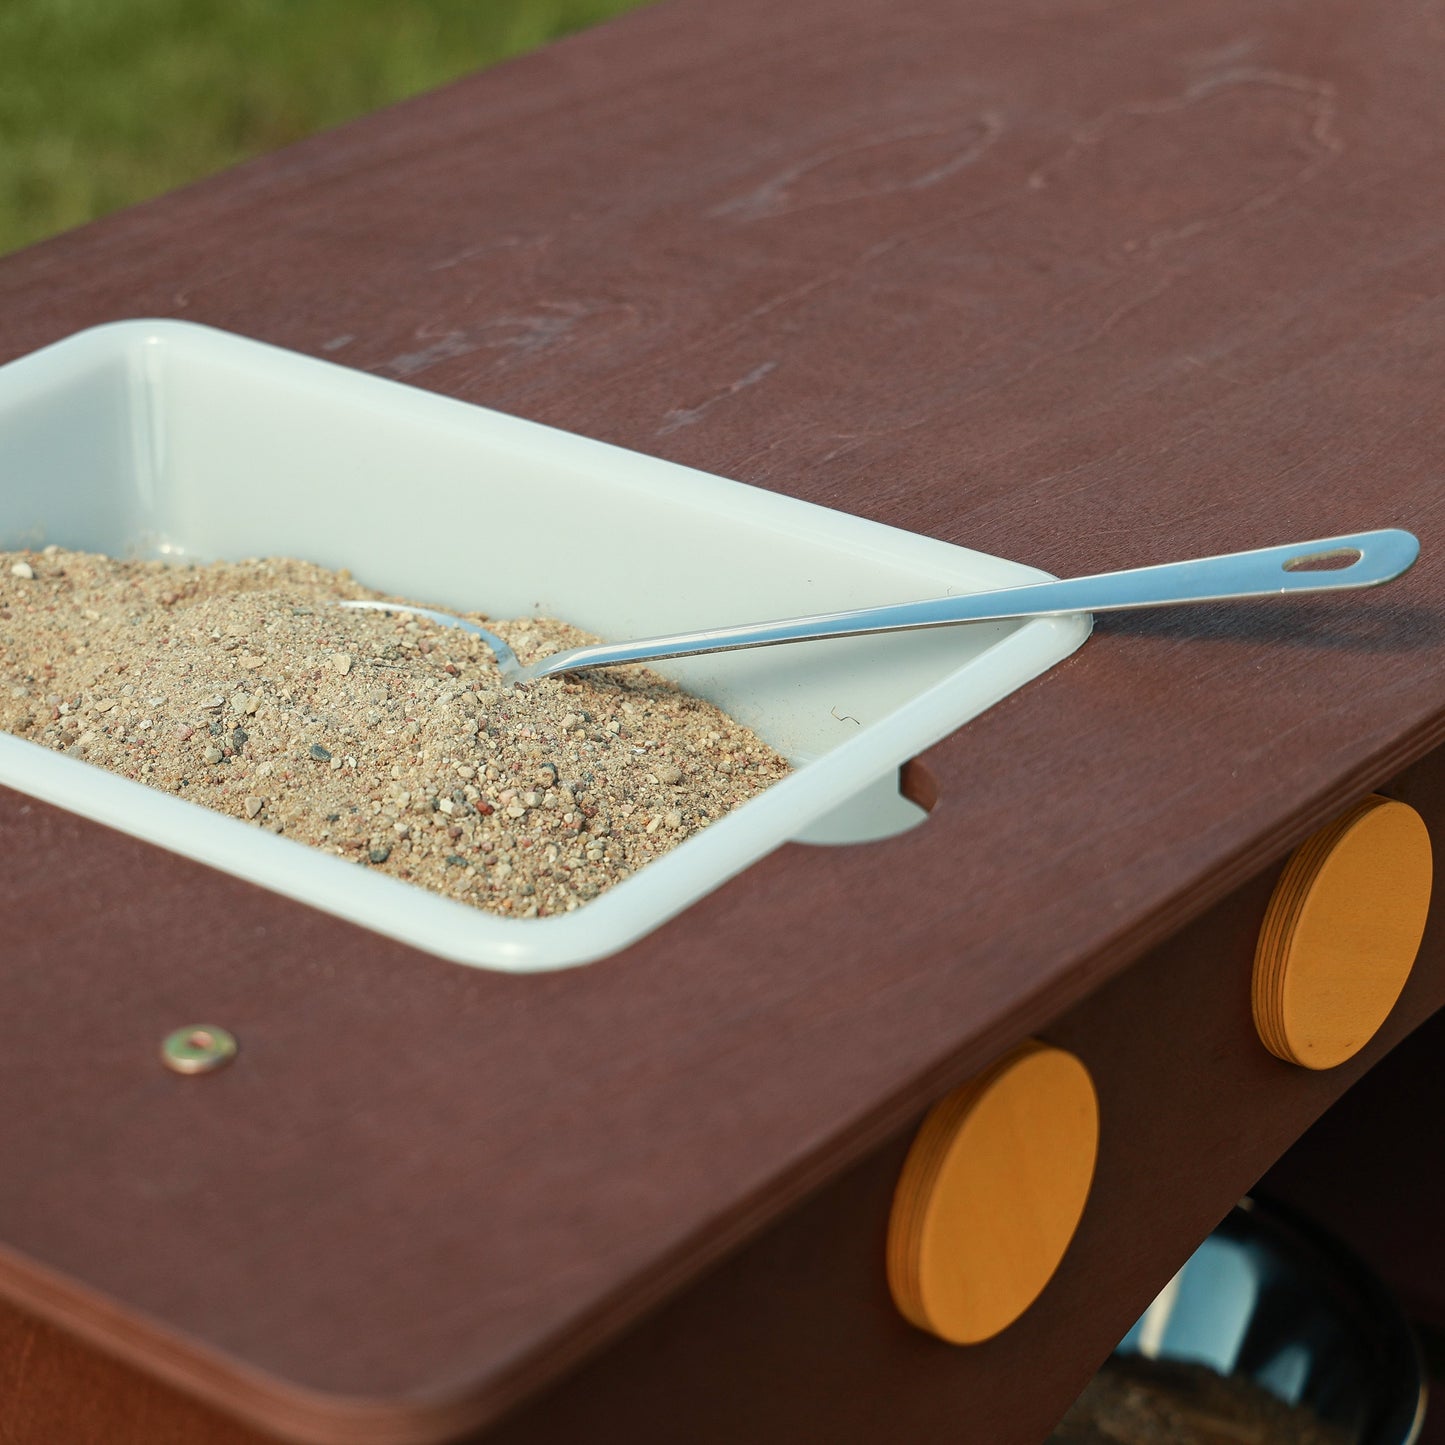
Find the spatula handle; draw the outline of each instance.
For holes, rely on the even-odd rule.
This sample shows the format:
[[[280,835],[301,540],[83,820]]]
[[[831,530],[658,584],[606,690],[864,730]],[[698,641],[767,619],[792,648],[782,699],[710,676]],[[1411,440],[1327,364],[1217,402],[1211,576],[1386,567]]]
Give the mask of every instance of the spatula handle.
[[[1419,541],[1406,530],[1386,529],[1148,567],[1032,584],[1005,589],[573,649],[541,660],[521,670],[522,679],[588,668],[827,638],[936,627],[971,622],[1227,601],[1376,586],[1400,576],[1416,561]]]
[[[1388,529],[1037,584],[951,599],[959,604],[952,620],[983,620],[1088,611],[1095,612],[1263,598],[1288,594],[1362,588],[1379,585],[1403,574],[1419,556],[1419,541],[1408,531]]]

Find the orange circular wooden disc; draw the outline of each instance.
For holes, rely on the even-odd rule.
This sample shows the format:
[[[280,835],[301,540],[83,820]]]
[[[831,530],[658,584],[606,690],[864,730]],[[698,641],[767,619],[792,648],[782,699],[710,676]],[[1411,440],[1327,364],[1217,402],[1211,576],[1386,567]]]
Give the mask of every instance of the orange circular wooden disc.
[[[888,1241],[888,1276],[895,1303],[910,1322],[952,1343],[976,1343],[997,1334],[1021,1315],[1043,1290],[1059,1264],[1080,1221],[1092,1180],[1100,1133],[1097,1097],[1087,1068],[1070,1053],[1032,1040],[938,1103],[924,1121],[907,1158],[895,1194]]]
[[[1272,1054],[1311,1069],[1328,1069],[1347,1061],[1373,1037],[1394,1006],[1408,978],[1421,942],[1431,896],[1432,854],[1428,830],[1417,812],[1406,804],[1371,795],[1314,835],[1293,854],[1273,893],[1257,944],[1252,986],[1253,1015],[1260,1038]]]

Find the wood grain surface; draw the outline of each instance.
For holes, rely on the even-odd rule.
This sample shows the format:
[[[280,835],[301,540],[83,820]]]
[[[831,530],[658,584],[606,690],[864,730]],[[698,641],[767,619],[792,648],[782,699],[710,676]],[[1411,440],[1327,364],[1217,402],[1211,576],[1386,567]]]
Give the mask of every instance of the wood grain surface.
[[[492,1429],[466,1437],[471,1445],[558,1445],[583,1439],[602,1445],[789,1445],[806,1438],[842,1445],[955,1445],[962,1438],[995,1445],[1039,1445],[1113,1343],[1217,1220],[1323,1108],[1324,1115],[1264,1178],[1263,1185],[1348,1238],[1399,1292],[1417,1320],[1445,1323],[1438,1232],[1441,1181],[1417,1125],[1442,1103],[1444,1010],[1416,1027],[1445,996],[1445,923],[1435,923],[1401,1004],[1364,1056],[1326,1074],[1295,1069],[1268,1055],[1248,1027],[1253,944],[1279,871],[1272,868],[1049,1026],[1090,1062],[1103,1090],[1104,1148],[1083,1225],[1041,1301],[995,1340],[960,1350],[926,1337],[905,1322],[889,1296],[882,1260],[896,1186],[916,1132],[907,1128],[557,1385]],[[100,1357],[64,1333],[0,1305],[0,1437],[9,1445],[262,1445],[265,1439],[134,1371]],[[1445,817],[1445,756],[1430,759],[1432,814]],[[1418,793],[1416,769],[1400,786]]]
[[[1445,735],[1442,479],[1445,234],[1438,99],[1445,81],[1445,17],[1438,0],[1384,7],[1365,0],[799,0],[675,1],[0,262],[0,356],[14,357],[92,323],[141,314],[191,318],[1061,572],[1080,572],[1396,523],[1420,533],[1425,559],[1404,583],[1364,596],[1103,622],[1083,652],[926,754],[938,801],[927,824],[902,838],[849,849],[783,848],[626,953],[569,974],[519,980],[452,967],[10,792],[0,794],[0,1288],[13,1300],[244,1416],[313,1440],[416,1441],[495,1419],[902,1129],[934,1098],[1054,1019]],[[154,1064],[161,1036],[201,1017],[237,1032],[243,1056],[216,1077],[180,1080]],[[397,544],[421,546],[437,519],[410,515],[398,489]]]
[[[1099,1091],[1102,1132],[1094,1186],[1078,1232],[1043,1295],[1017,1322],[991,1340],[960,1349],[913,1330],[891,1304],[880,1264],[895,1187],[911,1141],[885,1146],[550,1391],[479,1440],[488,1445],[556,1445],[585,1438],[596,1445],[790,1445],[803,1439],[857,1445],[906,1440],[911,1445],[1041,1445],[1098,1365],[1203,1238],[1312,1120],[1335,1148],[1311,1152],[1315,1168],[1290,1191],[1304,1211],[1336,1220],[1331,1194],[1372,1201],[1372,1223],[1387,1236],[1397,1182],[1413,1185],[1406,1248],[1391,1252],[1400,1273],[1440,1259],[1439,1241],[1420,1239],[1438,1222],[1442,1186],[1424,1164],[1402,1168],[1361,1130],[1328,1126],[1333,1112],[1360,1120],[1349,1086],[1403,1120],[1396,1069],[1381,1090],[1365,1072],[1445,1000],[1445,925],[1435,923],[1398,1008],[1363,1054],[1331,1072],[1303,1071],[1268,1054],[1249,1027],[1253,942],[1278,870],[1269,870],[1043,1031],[1087,1063]],[[1427,1100],[1440,1095],[1438,1066]],[[1438,1048],[1438,1025],[1422,1032]],[[1413,1036],[1401,1047],[1420,1060]],[[1402,1144],[1403,1123],[1387,1135]]]

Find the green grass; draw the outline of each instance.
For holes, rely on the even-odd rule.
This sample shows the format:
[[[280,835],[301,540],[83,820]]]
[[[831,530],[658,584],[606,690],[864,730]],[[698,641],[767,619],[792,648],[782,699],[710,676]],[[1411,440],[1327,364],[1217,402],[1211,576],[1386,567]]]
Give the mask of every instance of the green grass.
[[[522,51],[641,3],[637,0],[0,0],[0,254]]]

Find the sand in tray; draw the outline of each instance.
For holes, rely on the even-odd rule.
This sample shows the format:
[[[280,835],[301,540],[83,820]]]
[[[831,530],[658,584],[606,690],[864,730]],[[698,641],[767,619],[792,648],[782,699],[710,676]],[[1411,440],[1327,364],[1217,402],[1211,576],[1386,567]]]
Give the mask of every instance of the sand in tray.
[[[42,552],[0,552],[0,729],[457,900],[506,916],[538,917],[574,910],[786,775],[787,761],[727,714],[640,667],[580,674],[505,689],[481,640],[417,617],[336,608],[336,599],[382,599],[343,572],[288,558],[202,565],[128,561],[47,546]],[[511,644],[522,661],[597,639],[554,619],[497,621],[472,613]]]

